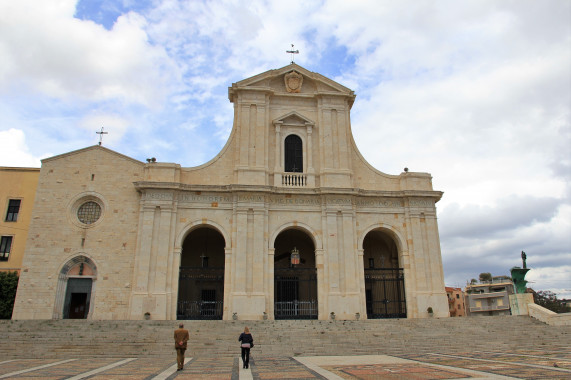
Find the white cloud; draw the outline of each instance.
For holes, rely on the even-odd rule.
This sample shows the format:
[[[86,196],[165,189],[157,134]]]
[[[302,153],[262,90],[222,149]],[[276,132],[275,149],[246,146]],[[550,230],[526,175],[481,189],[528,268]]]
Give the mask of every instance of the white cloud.
[[[67,100],[75,98],[90,100],[105,100],[118,98],[128,103],[139,103],[149,106],[160,106],[164,98],[169,78],[177,77],[177,69],[168,58],[162,47],[150,46],[145,30],[146,20],[135,12],[120,16],[110,32],[94,22],[74,19],[75,1],[43,1],[23,0],[16,2],[3,2],[0,6],[0,49],[2,56],[0,63],[0,92],[7,92],[15,87],[24,85],[49,97]]]
[[[51,156],[52,154],[46,154],[40,157],[34,156],[29,150],[26,144],[24,131],[12,128],[5,131],[0,131],[0,162],[6,163],[10,163],[9,166],[16,167],[41,167],[41,159]]]
[[[456,238],[460,237],[467,238],[477,236],[481,238],[485,237],[496,236],[510,230],[552,220],[561,201],[554,198],[512,197],[498,199],[498,205],[493,207],[470,204],[461,207],[457,204],[451,204],[439,213],[441,221],[440,226],[442,239],[450,236]]]

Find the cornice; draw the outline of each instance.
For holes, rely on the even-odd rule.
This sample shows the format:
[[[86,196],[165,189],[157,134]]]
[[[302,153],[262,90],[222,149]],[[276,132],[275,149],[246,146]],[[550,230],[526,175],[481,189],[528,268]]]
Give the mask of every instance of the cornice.
[[[187,184],[172,182],[137,181],[133,183],[138,192],[149,190],[166,190],[179,191],[212,192],[235,193],[244,192],[274,194],[299,195],[340,195],[366,197],[405,198],[431,198],[438,202],[444,194],[440,191],[412,190],[400,190],[396,191],[376,190],[368,190],[356,188],[346,188],[324,187],[310,189],[290,188],[284,188],[272,186],[246,185],[209,185]]]

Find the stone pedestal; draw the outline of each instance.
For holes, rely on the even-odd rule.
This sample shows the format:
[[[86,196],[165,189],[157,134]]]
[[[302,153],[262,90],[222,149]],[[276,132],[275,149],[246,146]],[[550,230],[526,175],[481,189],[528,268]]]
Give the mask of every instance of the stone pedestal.
[[[509,296],[510,307],[512,315],[529,315],[529,311],[528,304],[534,304],[533,295],[530,293],[524,293],[522,294],[514,294]]]
[[[511,275],[513,282],[515,286],[516,293],[520,294],[524,294],[526,290],[526,286],[527,282],[525,278],[526,273],[531,269],[527,268],[523,268],[515,267],[511,269]]]

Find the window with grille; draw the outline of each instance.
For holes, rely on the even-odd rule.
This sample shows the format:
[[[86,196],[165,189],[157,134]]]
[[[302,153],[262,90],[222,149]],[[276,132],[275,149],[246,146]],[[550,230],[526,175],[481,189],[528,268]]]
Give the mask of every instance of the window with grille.
[[[0,239],[0,261],[7,261],[10,254],[12,242],[12,236],[2,236]]]
[[[18,217],[19,212],[21,203],[21,200],[15,199],[10,199],[9,201],[8,208],[5,220],[9,222],[16,222]]]
[[[84,224],[92,224],[96,222],[100,218],[101,214],[101,207],[97,202],[90,201],[81,205],[78,210],[77,215],[80,222]]]
[[[216,301],[216,290],[214,289],[202,289],[202,293],[201,295],[202,301],[211,302]]]
[[[302,141],[300,137],[296,135],[288,135],[285,140],[285,172],[294,172],[303,173],[303,160]]]

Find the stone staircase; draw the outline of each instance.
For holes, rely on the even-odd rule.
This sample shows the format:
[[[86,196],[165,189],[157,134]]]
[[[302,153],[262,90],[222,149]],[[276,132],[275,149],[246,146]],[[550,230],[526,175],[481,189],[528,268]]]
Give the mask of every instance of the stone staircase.
[[[401,354],[430,352],[449,353],[484,351],[493,352],[547,349],[551,352],[569,351],[571,336],[571,326],[552,327],[525,316],[496,316],[490,317],[346,321],[306,321],[302,320],[274,321],[183,321],[191,336],[188,356],[233,357],[239,354],[238,336],[246,325],[250,327],[255,340],[254,355],[268,356]],[[165,357],[174,355],[173,331],[178,325],[178,321],[103,321],[81,320],[32,320],[28,321],[0,321],[0,356],[3,360],[17,358],[70,358],[99,356],[130,357],[148,356]]]

